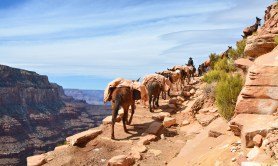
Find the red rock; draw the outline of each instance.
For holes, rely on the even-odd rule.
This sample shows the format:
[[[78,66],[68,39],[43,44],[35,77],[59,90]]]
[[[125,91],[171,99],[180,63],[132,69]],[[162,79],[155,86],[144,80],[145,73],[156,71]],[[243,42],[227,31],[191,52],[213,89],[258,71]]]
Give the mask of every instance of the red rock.
[[[165,117],[170,117],[170,113],[166,112],[161,112],[157,114],[153,114],[152,117],[152,119],[156,120],[163,121]]]
[[[223,133],[213,130],[209,130],[208,136],[211,137],[217,138],[218,137],[221,135],[223,135]]]
[[[253,136],[253,141],[254,145],[260,147],[262,143],[262,136],[259,134],[257,134],[254,138]]]
[[[184,102],[185,100],[183,97],[179,96],[178,95],[177,100],[180,102]]]
[[[137,151],[133,151],[129,153],[129,155],[130,157],[135,159],[136,160],[141,160],[142,158],[141,153]]]
[[[160,132],[163,128],[163,127],[162,123],[158,122],[154,121],[156,122],[152,122],[149,127],[145,132],[145,133],[157,135],[161,133]]]
[[[30,166],[40,166],[46,163],[45,155],[43,154],[39,155],[37,155],[29,157],[27,157],[27,165]]]
[[[238,67],[244,70],[248,69],[249,67],[253,65],[253,62],[248,59],[242,58],[238,58],[240,59],[235,60],[234,64]]]
[[[151,143],[149,142],[156,140],[157,138],[157,136],[155,135],[149,134],[141,138],[140,139],[137,144],[141,145],[142,144],[143,145],[147,145]]]
[[[191,123],[187,120],[183,120],[182,124],[180,125],[185,126],[190,124]]]
[[[165,117],[163,122],[163,126],[167,128],[168,127],[170,127],[176,124],[176,119],[174,118],[169,117]]]
[[[192,95],[195,94],[196,90],[195,92],[195,89],[191,89],[189,93]]]
[[[110,124],[112,124],[112,116],[107,116],[107,117],[103,119],[102,123],[105,125]],[[116,122],[120,122],[122,119],[119,115],[116,119]]]
[[[62,151],[69,147],[69,145],[63,145],[55,147],[54,151]]]
[[[130,166],[134,164],[135,163],[135,159],[131,157],[124,155],[121,155],[113,157],[108,161],[108,166]]]
[[[235,110],[236,114],[246,113],[251,114],[272,114],[276,112],[278,107],[278,60],[277,56],[278,52],[278,46],[273,51],[267,54],[261,56],[255,60],[254,64],[250,67],[247,75],[245,84],[238,98]]]
[[[82,132],[66,138],[66,140],[69,144],[73,146],[85,144],[90,141],[96,137],[103,132],[102,131],[101,129],[89,129],[89,130]]]
[[[278,12],[277,7],[276,9],[277,3],[274,4],[270,6],[270,11],[267,12],[265,16],[266,19],[267,17],[267,20],[265,20],[264,25],[259,29],[258,30],[256,35],[253,35],[247,38],[246,42],[246,46],[244,52],[245,56],[257,57],[259,56],[267,53],[274,49],[276,47],[276,43],[274,42],[274,38],[277,34],[277,30],[278,16],[277,17]]]
[[[177,98],[172,98],[169,100],[169,104],[177,105],[178,103],[178,102]]]
[[[246,42],[246,46],[244,52],[246,56],[255,57],[257,57],[267,53],[273,50],[276,46],[275,42],[274,41],[275,34],[267,34],[263,35],[259,34],[260,35],[252,36],[248,37]]]
[[[208,125],[219,116],[211,114],[196,114],[195,116],[197,120],[202,126],[206,126]]]
[[[247,114],[240,114],[230,121],[230,127],[234,134],[241,137],[242,146],[243,148],[247,147],[249,148],[254,146],[253,138],[258,134],[259,134],[264,137],[268,134],[267,133],[273,130],[271,126],[275,121],[276,117],[271,115],[248,114]]]
[[[130,149],[133,149],[131,150],[136,152],[143,153],[147,151],[147,150],[146,146],[142,145],[136,145]]]
[[[248,160],[252,160],[256,158],[261,154],[259,153],[264,153],[263,150],[258,147],[255,146],[255,147],[248,152],[247,156]]]

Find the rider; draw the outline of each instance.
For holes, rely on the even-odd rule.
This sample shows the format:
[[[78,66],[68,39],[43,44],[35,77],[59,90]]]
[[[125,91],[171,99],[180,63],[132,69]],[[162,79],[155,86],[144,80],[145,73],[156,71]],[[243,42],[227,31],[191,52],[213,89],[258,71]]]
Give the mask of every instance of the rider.
[[[193,68],[194,64],[192,57],[190,57],[188,61],[188,65],[187,63],[188,66],[192,66]]]

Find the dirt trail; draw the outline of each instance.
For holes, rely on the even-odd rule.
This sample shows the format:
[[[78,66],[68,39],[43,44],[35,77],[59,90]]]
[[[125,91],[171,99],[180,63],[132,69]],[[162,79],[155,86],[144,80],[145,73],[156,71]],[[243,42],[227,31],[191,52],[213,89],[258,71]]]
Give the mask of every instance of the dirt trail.
[[[165,127],[157,134],[157,138],[155,141],[151,141],[149,145],[145,145],[147,151],[141,153],[141,159],[136,161],[135,165],[147,166],[148,165],[157,166],[178,163],[180,162],[180,158],[187,159],[182,156],[188,150],[192,152],[196,155],[199,155],[210,150],[214,150],[215,145],[209,145],[215,143],[212,137],[206,144],[209,129],[228,123],[221,118],[219,118],[217,112],[205,113],[216,118],[211,119],[202,118],[193,121],[187,118],[194,105],[203,93],[201,92],[200,87],[201,82],[197,84],[193,85],[193,89],[196,89],[195,95],[192,95],[189,99],[185,101],[177,108],[170,107],[169,103],[169,99],[165,100],[160,99],[160,105],[159,109],[155,109],[154,113],[150,113],[148,109],[137,104],[135,114],[131,125],[127,126],[129,133],[125,133],[123,130],[122,122],[116,123],[115,128],[115,136],[116,140],[111,140],[110,137],[111,127],[109,124],[99,126],[103,132],[96,138],[92,140],[82,147],[65,145],[61,148],[48,153],[46,159],[47,163],[45,165],[49,166],[68,165],[107,165],[108,160],[115,156],[122,155],[127,155],[137,147],[139,141],[144,135],[143,133],[147,131],[151,124],[158,121],[153,119],[152,117],[157,115],[162,112],[169,112],[171,117],[172,118],[176,119],[176,125],[169,127]],[[186,118],[190,123],[181,125]],[[203,126],[200,124],[204,121],[209,123]],[[199,152],[194,152],[194,148],[199,148]],[[201,148],[197,145],[202,145],[203,150],[200,150]],[[185,147],[192,145],[193,143],[197,146]],[[187,141],[193,141],[188,145]],[[210,122],[216,121],[215,125]],[[232,142],[237,140],[232,138]],[[207,162],[205,158],[201,159]],[[206,103],[203,107],[207,107]],[[219,139],[223,141],[225,138]]]

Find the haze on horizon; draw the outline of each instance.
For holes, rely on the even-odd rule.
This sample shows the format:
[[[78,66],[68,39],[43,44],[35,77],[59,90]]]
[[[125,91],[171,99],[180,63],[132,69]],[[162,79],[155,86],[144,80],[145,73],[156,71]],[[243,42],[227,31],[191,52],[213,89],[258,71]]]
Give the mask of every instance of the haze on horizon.
[[[91,89],[104,89],[108,82],[117,77],[124,77],[130,79],[136,79],[150,73],[163,70],[174,65],[186,63],[189,57],[193,57],[195,64],[199,64],[208,58],[209,54],[213,52],[219,53],[225,51],[228,45],[232,45],[241,38],[243,28],[253,24],[256,16],[263,18],[265,8],[273,2],[273,0],[203,0],[202,2],[195,0],[116,0],[69,0],[65,1],[59,0],[0,0],[0,46],[1,64],[33,71],[49,76],[50,81],[55,82],[66,88]]]

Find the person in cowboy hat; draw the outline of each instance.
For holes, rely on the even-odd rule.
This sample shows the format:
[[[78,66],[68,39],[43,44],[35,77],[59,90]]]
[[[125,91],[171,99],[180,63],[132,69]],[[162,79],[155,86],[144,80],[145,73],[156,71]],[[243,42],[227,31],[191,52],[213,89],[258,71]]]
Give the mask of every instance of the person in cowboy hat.
[[[194,63],[192,57],[190,57],[188,61],[188,64],[186,65],[190,66],[194,66]]]

